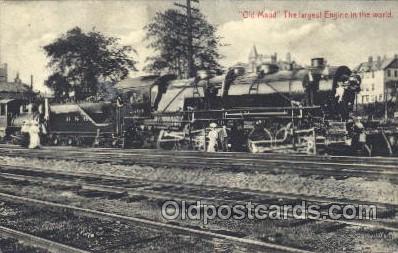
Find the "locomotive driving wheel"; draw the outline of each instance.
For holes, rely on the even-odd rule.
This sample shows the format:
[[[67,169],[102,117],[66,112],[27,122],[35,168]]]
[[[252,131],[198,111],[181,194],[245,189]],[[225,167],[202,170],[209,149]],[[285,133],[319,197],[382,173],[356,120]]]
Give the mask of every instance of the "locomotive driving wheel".
[[[55,134],[52,138],[52,144],[56,146],[60,144],[60,140],[58,136],[56,135]]]
[[[247,141],[247,146],[250,153],[257,153],[262,152],[264,148],[266,148],[271,147],[273,139],[272,136],[271,132],[266,128],[262,127],[256,127],[249,133]]]

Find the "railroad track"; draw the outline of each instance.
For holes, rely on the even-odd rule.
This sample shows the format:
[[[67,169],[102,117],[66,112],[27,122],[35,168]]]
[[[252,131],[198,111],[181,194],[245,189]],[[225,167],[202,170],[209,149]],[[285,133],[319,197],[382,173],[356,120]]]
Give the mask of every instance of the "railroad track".
[[[89,253],[89,251],[83,250],[67,245],[57,242],[46,239],[27,233],[26,233],[13,229],[2,226],[0,226],[0,236],[8,238],[13,238],[22,243],[31,247],[36,248],[42,249],[50,252],[59,253]]]
[[[393,158],[389,159],[377,159],[374,161],[369,160],[365,163],[360,163],[350,160],[339,162],[334,158],[330,161],[317,160],[308,156],[302,159],[298,156],[289,156],[282,158],[270,156],[269,158],[265,159],[258,157],[254,158],[226,157],[209,155],[205,157],[203,153],[186,152],[190,154],[169,152],[161,153],[152,153],[147,150],[139,150],[139,152],[128,151],[118,152],[117,150],[58,148],[54,149],[30,150],[19,148],[0,147],[0,155],[19,157],[46,159],[73,160],[89,162],[106,163],[129,165],[134,164],[158,166],[169,166],[189,168],[206,167],[228,169],[234,171],[266,171],[274,173],[287,172],[293,172],[302,175],[317,175],[349,177],[349,176],[379,179],[380,177],[394,179],[398,179],[398,160]]]
[[[308,162],[312,161],[319,162],[324,162],[348,164],[361,164],[368,165],[366,164],[379,165],[398,165],[398,157],[366,157],[344,156],[338,156],[320,155],[320,156],[301,154],[291,154],[269,153],[260,153],[256,154],[239,152],[218,152],[212,153],[197,151],[173,151],[154,149],[129,149],[107,148],[96,148],[88,147],[84,148],[80,147],[64,146],[46,146],[41,149],[46,150],[64,152],[72,151],[85,152],[89,152],[119,154],[153,154],[173,156],[192,156],[207,159],[207,158],[224,159],[234,159],[238,158],[256,160],[284,160]],[[14,145],[10,145],[0,144],[0,151],[4,149],[23,150],[27,149]]]
[[[233,245],[237,245],[242,251],[242,247],[248,252],[266,252],[285,253],[289,252],[298,253],[308,253],[309,251],[281,245],[230,235],[193,228],[153,221],[141,218],[130,217],[117,214],[100,211],[69,205],[62,204],[30,198],[17,196],[9,194],[0,193],[0,199],[3,201],[9,201],[13,203],[20,203],[24,205],[29,205],[36,206],[43,208],[53,209],[72,212],[74,215],[88,217],[103,220],[110,220],[118,222],[123,222],[148,229],[149,228],[158,231],[167,231],[173,234],[187,235],[209,240],[217,239]],[[62,253],[67,251],[58,251]]]
[[[365,201],[330,198],[273,192],[254,191],[246,189],[229,188],[212,186],[192,185],[159,181],[138,179],[124,176],[108,176],[90,173],[75,172],[71,173],[57,171],[40,168],[35,168],[16,166],[0,165],[0,177],[21,181],[25,180],[42,184],[58,184],[70,186],[80,185],[86,190],[106,193],[110,192],[119,197],[125,197],[125,194],[132,195],[142,195],[147,197],[168,200],[172,199],[181,201],[182,200],[194,203],[198,200],[205,201],[209,203],[226,204],[240,204],[244,205],[250,201],[253,205],[288,204],[294,205],[305,201],[324,207],[323,215],[331,204],[336,204],[342,206],[347,204],[354,205],[373,205],[377,206],[379,220],[374,221],[368,220],[344,220],[326,219],[322,216],[318,220],[324,222],[336,223],[376,229],[384,229],[390,231],[398,231],[398,223],[391,220],[391,217],[397,217],[398,205],[393,205],[388,203],[370,202]],[[380,219],[384,216],[388,218],[384,220]]]

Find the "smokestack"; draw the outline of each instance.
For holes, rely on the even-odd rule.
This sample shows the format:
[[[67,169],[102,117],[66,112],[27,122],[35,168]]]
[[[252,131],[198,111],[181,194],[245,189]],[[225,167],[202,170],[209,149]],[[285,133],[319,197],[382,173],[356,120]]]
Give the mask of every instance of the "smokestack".
[[[33,75],[30,75],[30,89],[33,90]]]
[[[311,67],[319,68],[323,68],[325,65],[325,59],[320,57],[318,58],[312,58],[311,61]]]

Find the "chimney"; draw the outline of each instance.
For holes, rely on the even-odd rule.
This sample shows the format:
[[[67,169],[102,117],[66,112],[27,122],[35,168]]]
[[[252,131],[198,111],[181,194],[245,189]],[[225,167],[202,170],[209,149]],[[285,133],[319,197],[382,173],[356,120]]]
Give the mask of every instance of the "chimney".
[[[8,75],[7,71],[8,73],[7,67],[8,67],[6,63],[2,65],[0,65],[0,81],[4,82],[8,82]]]
[[[5,78],[5,82],[8,82],[8,65],[6,62],[4,65],[5,75],[4,80]]]
[[[381,66],[381,62],[382,62],[381,56],[377,56],[377,65],[378,67]]]
[[[21,83],[21,79],[20,78],[19,73],[18,71],[14,80],[15,83]]]
[[[370,56],[368,58],[368,63],[373,63],[373,58],[374,57]]]
[[[291,63],[291,55],[289,51],[286,56],[286,59],[287,63]]]
[[[30,75],[30,89],[33,90],[33,75]]]

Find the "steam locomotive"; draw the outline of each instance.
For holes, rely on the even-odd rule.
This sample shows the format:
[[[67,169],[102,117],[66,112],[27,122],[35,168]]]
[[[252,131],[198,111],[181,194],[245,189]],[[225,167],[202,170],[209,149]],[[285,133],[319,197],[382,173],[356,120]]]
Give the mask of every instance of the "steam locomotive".
[[[123,134],[122,142],[124,147],[145,147],[171,149],[191,149],[206,150],[208,126],[212,122],[218,124],[220,132],[230,141],[221,149],[229,150],[228,145],[235,142],[235,136],[237,128],[240,141],[237,145],[252,152],[260,152],[281,150],[286,151],[292,150],[308,152],[316,152],[317,147],[334,143],[345,143],[347,139],[345,124],[341,119],[346,119],[354,104],[355,94],[359,90],[360,78],[352,74],[349,68],[344,66],[336,67],[327,66],[322,58],[312,59],[312,67],[280,70],[276,64],[264,64],[259,66],[255,72],[248,72],[243,66],[236,66],[229,69],[225,75],[213,75],[207,72],[199,72],[195,78],[180,80],[171,75],[141,77],[125,80],[118,85],[124,105],[115,109],[116,113],[122,115],[119,120],[114,120],[118,135]],[[335,95],[338,84],[343,82],[347,84],[345,96],[342,103],[336,103]]]
[[[230,68],[224,75],[216,75],[200,70],[195,78],[179,80],[173,75],[154,75],[125,79],[116,86],[121,96],[115,102],[90,102],[66,104],[56,104],[45,101],[43,105],[44,109],[40,116],[47,126],[46,145],[66,145],[109,146],[129,148],[149,148],[205,150],[208,142],[207,137],[210,123],[217,123],[221,141],[219,149],[223,151],[227,150],[258,152],[297,152],[316,153],[334,145],[346,145],[349,141],[349,133],[346,123],[354,106],[356,94],[360,89],[361,78],[345,66],[327,66],[323,58],[316,58],[311,60],[311,66],[304,68],[290,67],[282,69],[276,64],[263,64],[257,67],[256,71],[249,71],[243,66],[238,65]],[[16,130],[20,121],[17,114],[8,126]],[[345,89],[337,98],[338,89]]]

